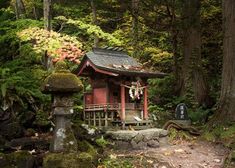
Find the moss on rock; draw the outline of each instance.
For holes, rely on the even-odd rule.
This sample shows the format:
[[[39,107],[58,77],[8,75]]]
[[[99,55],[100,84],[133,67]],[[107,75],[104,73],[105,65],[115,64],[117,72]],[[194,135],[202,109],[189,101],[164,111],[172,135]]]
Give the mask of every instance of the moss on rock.
[[[19,152],[15,152],[8,154],[0,154],[0,167],[5,168],[15,168],[13,167],[22,168],[33,168],[35,160],[34,158],[29,152],[25,151],[17,151]]]
[[[78,141],[78,150],[81,152],[85,152],[89,154],[94,158],[96,158],[98,154],[97,150],[88,142],[85,140],[81,141]]]
[[[58,61],[55,66],[55,71],[58,72],[62,72],[60,71],[65,72],[63,71],[67,72],[65,71],[70,72],[68,71],[68,67],[66,63],[67,62],[62,61]]]
[[[81,81],[76,75],[71,73],[70,71],[66,69],[67,67],[66,63],[62,62],[57,62],[55,72],[48,76],[45,81],[42,87],[43,92],[47,93],[54,92],[76,92],[81,91],[83,86]]]
[[[46,168],[83,168],[91,168],[96,167],[94,164],[94,160],[92,156],[90,154],[83,152],[79,154],[77,153],[50,153],[46,155],[43,161],[43,167]]]
[[[75,137],[71,128],[66,128],[66,129],[65,133],[66,137],[64,140],[63,144],[64,148],[64,152],[77,152],[78,147],[76,138]]]

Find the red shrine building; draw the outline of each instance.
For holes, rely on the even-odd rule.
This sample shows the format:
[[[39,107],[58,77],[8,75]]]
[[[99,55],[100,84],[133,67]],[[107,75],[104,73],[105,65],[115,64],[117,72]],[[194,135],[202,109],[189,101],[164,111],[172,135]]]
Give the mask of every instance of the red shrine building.
[[[133,58],[127,55],[127,53],[122,51],[118,48],[110,48],[95,48],[91,51],[85,54],[85,55],[75,73],[79,76],[86,77],[89,79],[90,89],[84,91],[84,120],[87,124],[103,128],[114,126],[120,126],[124,127],[130,125],[137,127],[147,127],[152,123],[148,118],[148,92],[147,79],[152,78],[161,78],[165,76],[165,74],[148,70],[139,63]]]

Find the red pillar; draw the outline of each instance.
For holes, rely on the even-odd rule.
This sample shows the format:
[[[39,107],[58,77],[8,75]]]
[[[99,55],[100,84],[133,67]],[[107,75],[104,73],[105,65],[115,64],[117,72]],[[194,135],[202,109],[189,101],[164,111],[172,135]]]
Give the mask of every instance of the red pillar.
[[[122,84],[121,86],[121,116],[120,116],[122,121],[126,120],[125,119],[125,88]]]
[[[147,87],[145,87],[144,90],[144,114],[143,115],[144,119],[148,119],[148,109],[147,111],[148,106],[148,102],[147,98],[148,100]]]

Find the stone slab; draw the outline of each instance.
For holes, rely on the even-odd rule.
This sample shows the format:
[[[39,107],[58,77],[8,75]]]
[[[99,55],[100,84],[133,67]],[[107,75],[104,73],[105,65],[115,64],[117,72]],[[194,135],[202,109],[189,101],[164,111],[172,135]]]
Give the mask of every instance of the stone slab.
[[[106,131],[106,133],[107,137],[108,137],[115,142],[116,147],[119,149],[129,149],[127,148],[134,149],[138,149],[155,148],[159,147],[162,143],[163,145],[163,141],[167,141],[167,137],[168,133],[167,130],[165,130],[157,128],[153,128],[149,129],[135,131],[131,130],[124,130],[110,131]]]

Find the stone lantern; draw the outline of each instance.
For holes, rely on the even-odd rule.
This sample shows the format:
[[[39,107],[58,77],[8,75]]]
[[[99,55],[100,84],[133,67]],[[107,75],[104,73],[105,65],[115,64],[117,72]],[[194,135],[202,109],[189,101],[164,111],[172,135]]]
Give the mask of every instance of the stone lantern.
[[[55,71],[47,77],[42,87],[43,92],[52,95],[52,110],[53,116],[55,120],[55,126],[53,138],[50,148],[51,152],[69,152],[77,150],[77,142],[73,134],[71,127],[71,116],[73,113],[73,105],[74,103],[72,98],[73,94],[82,90],[82,85],[81,81],[77,77],[77,76],[71,73],[67,68],[67,64],[61,61],[56,63],[55,67]]]

